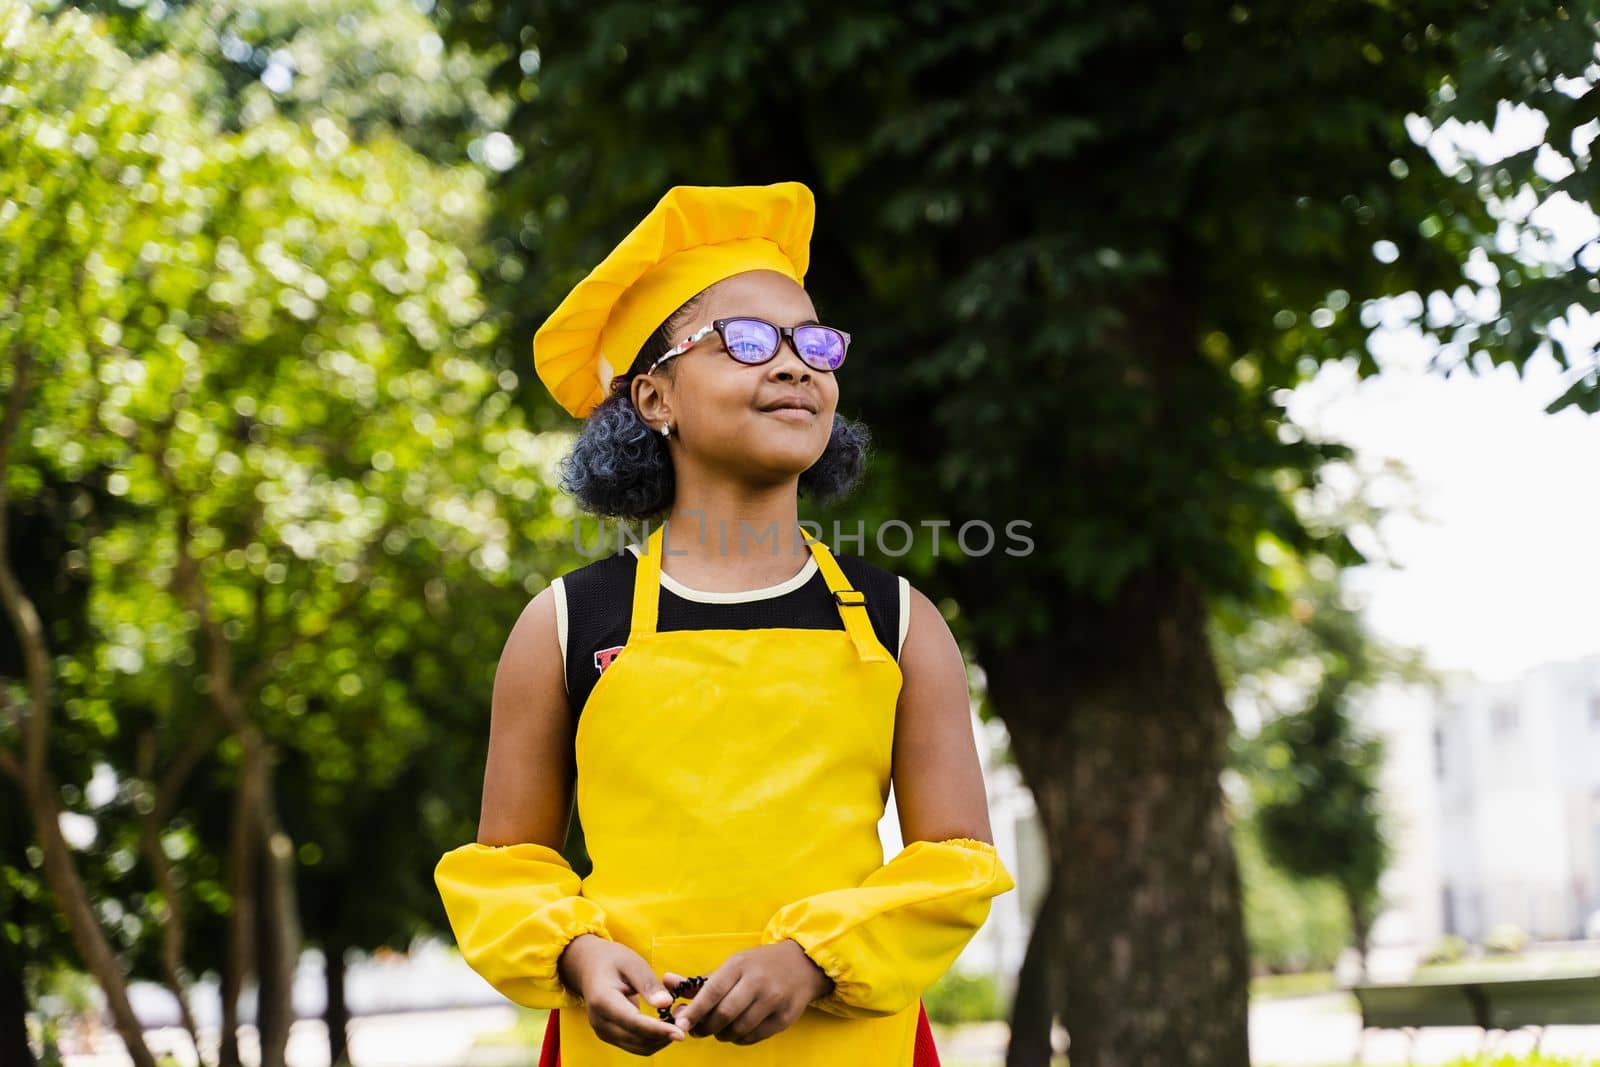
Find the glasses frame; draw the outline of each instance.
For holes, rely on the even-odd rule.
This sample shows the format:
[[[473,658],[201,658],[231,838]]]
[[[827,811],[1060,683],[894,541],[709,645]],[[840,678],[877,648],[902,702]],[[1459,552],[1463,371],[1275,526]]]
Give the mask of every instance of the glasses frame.
[[[761,366],[775,358],[786,340],[799,358],[811,369],[831,374],[842,366],[847,356],[852,336],[844,330],[818,323],[806,323],[799,326],[781,326],[756,316],[742,315],[716,319],[709,325],[701,328],[657,358],[644,373],[651,373],[663,362],[690,349],[713,332],[719,335],[730,358],[744,366]],[[762,323],[778,332],[778,342],[773,351],[766,359],[755,362],[749,362],[735,358],[729,349],[725,329],[728,324],[738,321],[749,321]],[[842,337],[843,348],[838,366],[830,368],[816,367],[806,361],[795,342],[794,336],[796,329],[821,328],[831,330]]]

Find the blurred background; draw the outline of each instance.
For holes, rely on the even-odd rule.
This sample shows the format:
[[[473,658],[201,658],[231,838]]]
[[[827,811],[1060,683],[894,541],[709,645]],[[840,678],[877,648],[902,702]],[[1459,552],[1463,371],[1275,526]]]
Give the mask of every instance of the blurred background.
[[[1019,884],[924,1002],[952,1067],[1471,1062],[1568,1063],[1599,1055],[1600,963],[1600,326],[1597,3],[930,3],[298,0],[55,4],[0,0],[0,1064],[451,1067],[536,1063],[546,1015],[507,1003],[459,960],[430,876],[439,854],[475,837],[494,667],[511,625],[534,593],[591,558],[597,530],[555,483],[576,428],[532,373],[531,333],[558,301],[671,185],[806,181],[818,198],[808,291],[856,340],[839,408],[871,426],[878,449],[863,489],[835,510],[801,509],[835,546],[903,574],[938,603],[965,650],[997,845]],[[1034,545],[1025,555],[968,551],[949,532],[1022,520]],[[1430,1010],[1423,995],[1491,1005],[1511,986],[1522,1000],[1507,1014]],[[949,523],[940,550],[889,527]],[[588,863],[576,820],[565,852],[581,874]],[[881,827],[887,857],[902,845],[892,805]]]

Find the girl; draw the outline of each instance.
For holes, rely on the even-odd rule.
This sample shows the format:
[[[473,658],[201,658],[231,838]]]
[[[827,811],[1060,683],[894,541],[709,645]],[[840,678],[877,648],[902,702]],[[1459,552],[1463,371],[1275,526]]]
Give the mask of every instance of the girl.
[[[867,432],[835,414],[850,334],[820,321],[804,286],[815,201],[805,185],[675,187],[559,305],[533,339],[536,369],[559,402],[586,423],[563,480],[584,507],[600,515],[663,520],[643,544],[571,571],[533,599],[512,631],[496,674],[479,838],[442,856],[434,876],[466,961],[513,1002],[552,1010],[542,1064],[611,1067],[656,1054],[683,1065],[906,1067],[937,1063],[920,998],[982,926],[994,896],[1015,886],[993,847],[961,653],[938,610],[903,578],[829,548],[798,521],[798,493],[829,499],[848,490],[863,468]],[[560,853],[574,797],[594,868],[581,881]],[[892,778],[906,848],[886,863],[877,832]]]

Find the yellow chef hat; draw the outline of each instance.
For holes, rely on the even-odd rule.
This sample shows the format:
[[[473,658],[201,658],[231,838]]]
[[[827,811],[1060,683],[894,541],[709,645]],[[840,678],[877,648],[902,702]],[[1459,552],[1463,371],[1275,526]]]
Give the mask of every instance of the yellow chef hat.
[[[537,331],[533,340],[534,364],[541,379],[562,406],[578,418],[586,417],[605,397],[613,376],[628,371],[645,341],[673,311],[705,287],[732,275],[758,269],[775,270],[803,284],[814,220],[814,195],[804,183],[788,181],[762,186],[673,186],[605,258],[569,293]]]

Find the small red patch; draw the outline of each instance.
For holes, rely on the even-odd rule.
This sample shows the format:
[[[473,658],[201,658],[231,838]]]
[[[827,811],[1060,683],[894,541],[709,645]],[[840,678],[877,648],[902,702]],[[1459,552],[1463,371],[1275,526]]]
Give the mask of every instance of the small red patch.
[[[598,651],[594,653],[594,662],[597,672],[603,672],[623,649],[626,646],[615,646]]]

